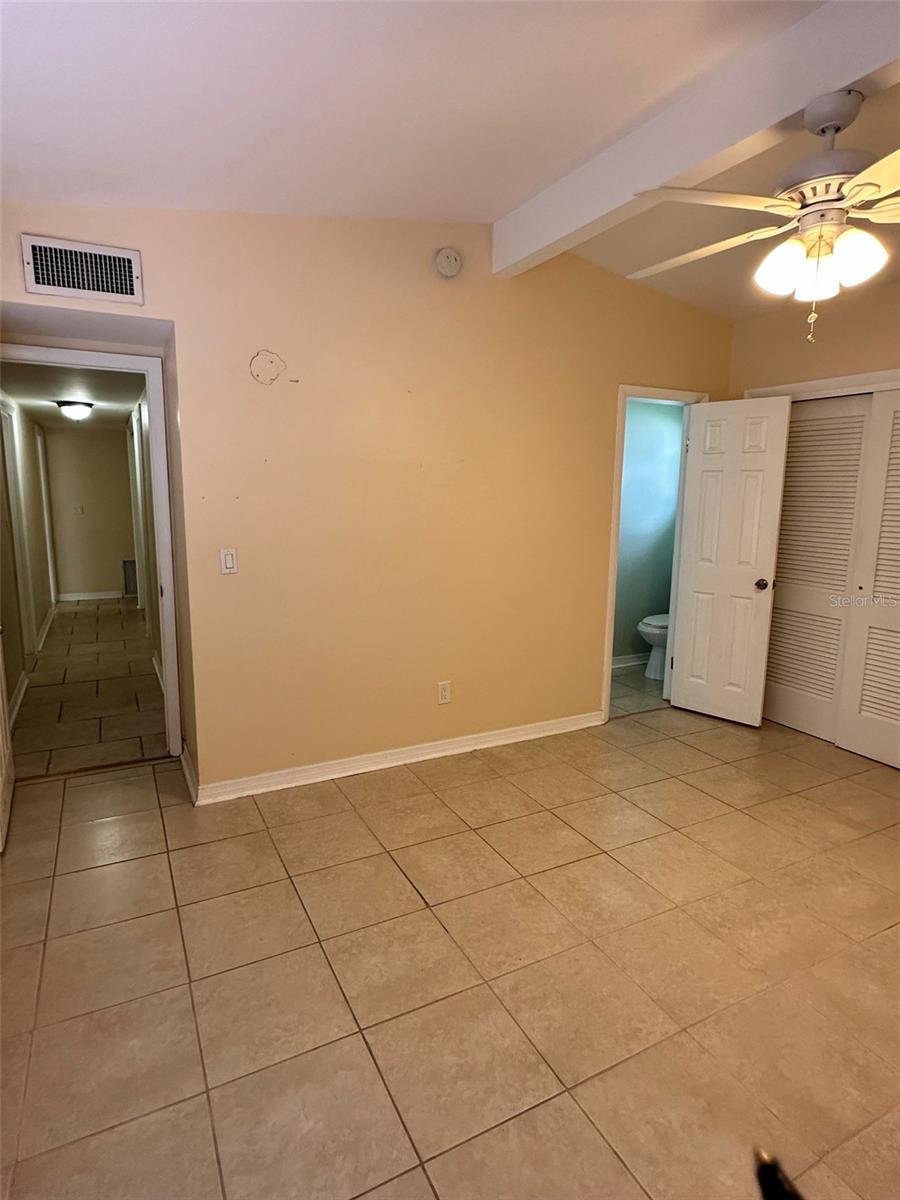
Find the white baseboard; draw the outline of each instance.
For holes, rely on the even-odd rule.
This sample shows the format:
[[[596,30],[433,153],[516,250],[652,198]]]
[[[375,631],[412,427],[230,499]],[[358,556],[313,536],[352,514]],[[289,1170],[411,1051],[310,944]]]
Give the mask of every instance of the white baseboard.
[[[36,643],[36,652],[41,651],[52,624],[56,611],[56,605],[54,601],[50,606],[45,619],[37,636]]]
[[[646,664],[650,656],[649,652],[636,654],[617,656],[612,659],[612,671],[623,670],[638,665],[642,665]]]
[[[123,598],[123,594],[121,590],[115,591],[80,592],[64,593],[59,593],[57,597],[57,601],[64,601],[69,602],[86,600],[119,599]]]
[[[10,698],[8,708],[8,720],[10,729],[12,729],[29,683],[27,674],[24,671],[20,676]]]
[[[197,772],[192,759],[186,745],[183,744],[180,759],[186,783],[194,804],[198,804],[198,785]]]
[[[606,713],[597,711],[537,723],[458,737],[261,774],[254,776],[197,785],[196,773],[190,759],[182,754],[185,775],[197,806],[360,773],[450,755],[576,730],[606,723]]]

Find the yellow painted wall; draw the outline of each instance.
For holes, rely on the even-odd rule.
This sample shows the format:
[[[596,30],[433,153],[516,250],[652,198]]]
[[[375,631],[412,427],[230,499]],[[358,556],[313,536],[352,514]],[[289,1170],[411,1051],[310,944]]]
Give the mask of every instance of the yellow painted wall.
[[[616,400],[621,382],[727,394],[730,324],[567,255],[511,281],[490,275],[490,232],[486,227],[44,207],[9,208],[2,229],[4,298],[25,302],[17,236],[23,230],[142,249],[147,315],[173,319],[177,341],[178,397],[199,775],[206,782],[596,710],[600,702]],[[430,268],[434,249],[449,242],[462,250],[466,265],[456,281],[441,280]],[[279,354],[287,369],[270,387],[252,380],[248,361],[262,347]],[[218,550],[238,547],[240,574],[220,576]],[[436,682],[453,679],[454,703],[437,707]],[[121,313],[124,307],[80,302],[82,307]]]
[[[874,284],[844,291],[836,298],[820,304],[815,345],[806,342],[808,306],[797,303],[778,305],[764,314],[735,323],[734,331],[730,394],[739,398],[745,390],[876,371],[900,367],[900,279],[879,285]]]

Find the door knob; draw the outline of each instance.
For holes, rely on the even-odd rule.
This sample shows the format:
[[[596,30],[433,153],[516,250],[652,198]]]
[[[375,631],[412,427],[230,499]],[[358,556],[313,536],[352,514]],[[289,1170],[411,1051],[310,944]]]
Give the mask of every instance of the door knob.
[[[754,585],[755,589],[759,591],[763,591],[768,588],[769,584],[767,579],[762,578],[756,580]]]

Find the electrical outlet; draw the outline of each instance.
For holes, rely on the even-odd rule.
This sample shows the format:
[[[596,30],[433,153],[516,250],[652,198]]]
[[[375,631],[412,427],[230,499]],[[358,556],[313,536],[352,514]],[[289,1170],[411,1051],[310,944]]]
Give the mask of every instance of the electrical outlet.
[[[439,682],[437,686],[438,696],[438,705],[449,704],[452,700],[452,681],[448,680]]]

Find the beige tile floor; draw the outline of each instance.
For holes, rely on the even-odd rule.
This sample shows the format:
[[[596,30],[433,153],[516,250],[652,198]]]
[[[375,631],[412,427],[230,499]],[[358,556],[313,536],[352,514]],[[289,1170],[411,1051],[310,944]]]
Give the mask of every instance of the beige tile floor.
[[[13,742],[17,778],[24,779],[101,768],[138,760],[165,757],[163,697],[152,663],[152,646],[145,633],[144,615],[133,598],[60,603],[40,653],[30,662],[29,685],[16,721]]]
[[[616,669],[612,675],[610,717],[630,715],[668,705],[668,701],[662,700],[662,681],[647,679],[644,673],[645,668],[639,665],[633,667]]]
[[[779,1155],[808,1200],[896,1200],[900,1175],[900,774],[772,724],[750,731],[668,707],[639,711],[599,728],[194,809],[176,762],[20,783],[3,861],[3,1185],[11,1200],[435,1200],[754,1200],[750,1149],[758,1144]]]

